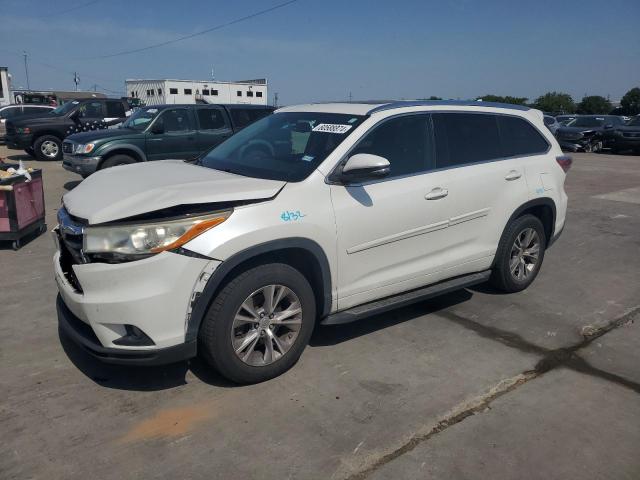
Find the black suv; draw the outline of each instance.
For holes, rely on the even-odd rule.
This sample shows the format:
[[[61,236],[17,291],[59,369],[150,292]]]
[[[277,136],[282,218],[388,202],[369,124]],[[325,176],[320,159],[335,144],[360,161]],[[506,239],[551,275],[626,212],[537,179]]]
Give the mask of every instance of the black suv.
[[[624,125],[619,126],[607,131],[604,136],[605,138],[605,142],[612,150],[615,153],[626,151],[632,151],[637,154],[640,153],[640,115],[639,115],[632,118]]]
[[[115,166],[151,160],[174,159],[194,159],[251,123],[272,113],[275,108],[266,106],[197,104],[148,106],[138,109],[118,128],[73,134],[63,142],[64,161],[63,168],[85,177],[98,170]]]
[[[126,113],[130,108],[127,102],[122,100],[93,98],[84,100],[72,100],[45,114],[22,117],[15,120],[6,120],[6,143],[8,148],[24,150],[30,155],[43,160],[58,160],[62,158],[62,142],[67,136],[77,132],[102,129],[106,128],[110,125],[120,123],[126,119]]]

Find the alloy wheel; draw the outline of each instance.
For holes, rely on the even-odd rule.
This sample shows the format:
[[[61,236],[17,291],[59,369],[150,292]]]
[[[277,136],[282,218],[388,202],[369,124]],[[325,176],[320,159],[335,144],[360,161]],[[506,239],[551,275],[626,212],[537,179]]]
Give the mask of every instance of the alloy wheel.
[[[237,311],[232,324],[231,335],[232,346],[237,356],[245,363],[252,366],[265,366],[273,363],[283,357],[294,344],[302,326],[302,307],[298,296],[288,287],[281,285],[268,285],[255,291],[245,299]]]
[[[540,247],[540,237],[534,228],[526,228],[517,235],[511,250],[509,265],[511,274],[515,280],[522,281],[528,278],[534,271],[539,261]]]
[[[50,158],[55,158],[58,154],[59,149],[57,144],[52,141],[48,140],[43,142],[40,148],[42,153],[47,157]]]

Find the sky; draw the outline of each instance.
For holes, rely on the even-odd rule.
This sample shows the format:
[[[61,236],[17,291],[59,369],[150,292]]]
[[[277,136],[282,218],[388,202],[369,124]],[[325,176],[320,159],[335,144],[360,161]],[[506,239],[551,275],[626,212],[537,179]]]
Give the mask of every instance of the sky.
[[[163,42],[229,22],[279,4],[285,0],[206,0],[0,0],[0,66],[8,66],[15,88],[26,87],[23,51],[28,52],[30,88],[74,90],[73,71],[80,73],[80,88],[123,94],[125,78],[166,78],[210,80],[212,67],[216,80],[268,79],[270,102],[277,91],[280,105],[331,100],[410,99],[434,96],[466,99],[488,94],[520,96],[532,99],[552,89],[569,93],[578,101],[584,94],[609,96],[614,102],[640,81],[640,0],[439,0],[300,0],[268,13],[187,40],[133,54],[105,58],[101,56]]]

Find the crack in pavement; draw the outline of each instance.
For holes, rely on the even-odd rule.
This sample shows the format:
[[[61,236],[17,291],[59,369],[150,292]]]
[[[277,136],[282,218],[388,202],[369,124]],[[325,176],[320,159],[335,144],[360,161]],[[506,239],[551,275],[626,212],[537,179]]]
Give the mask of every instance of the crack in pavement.
[[[463,421],[468,417],[487,409],[494,400],[514,390],[524,384],[561,366],[586,374],[599,377],[640,393],[640,384],[620,376],[602,370],[592,366],[575,353],[612,330],[633,322],[640,314],[640,306],[635,306],[600,328],[589,329],[587,333],[583,333],[583,340],[570,346],[557,349],[548,349],[529,342],[519,335],[499,328],[485,326],[465,317],[449,311],[439,311],[437,315],[475,332],[482,337],[497,341],[506,346],[525,352],[543,355],[533,369],[501,381],[486,392],[456,406],[426,432],[413,435],[409,440],[397,448],[373,461],[365,468],[346,477],[346,480],[362,480],[386,464],[411,451],[424,442],[450,427]]]

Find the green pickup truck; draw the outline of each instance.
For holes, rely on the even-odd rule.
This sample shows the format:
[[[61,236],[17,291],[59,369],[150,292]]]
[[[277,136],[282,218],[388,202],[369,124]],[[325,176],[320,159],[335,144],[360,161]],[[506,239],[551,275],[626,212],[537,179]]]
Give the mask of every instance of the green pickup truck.
[[[117,128],[73,134],[65,139],[62,146],[63,154],[63,168],[86,177],[98,170],[120,165],[153,160],[174,159],[192,159],[196,158],[251,123],[272,113],[274,109],[268,106],[188,104],[190,105],[165,105],[144,107],[136,110],[121,126]]]

